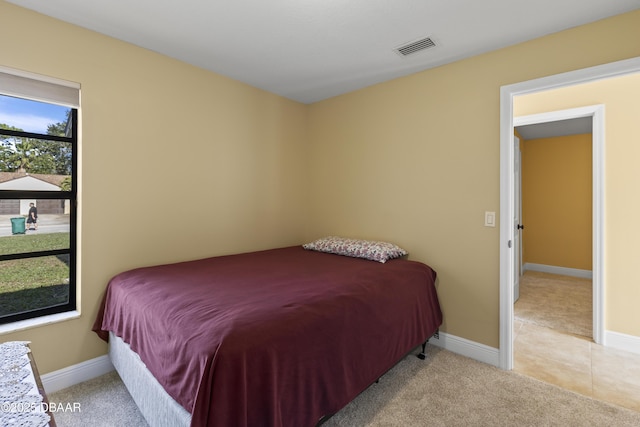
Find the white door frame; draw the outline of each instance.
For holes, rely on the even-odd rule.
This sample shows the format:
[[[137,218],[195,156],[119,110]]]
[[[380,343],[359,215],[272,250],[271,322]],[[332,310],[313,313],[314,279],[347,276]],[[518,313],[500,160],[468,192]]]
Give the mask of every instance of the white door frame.
[[[514,221],[514,131],[513,100],[515,96],[595,81],[600,79],[625,75],[640,72],[640,57],[625,60],[501,87],[500,104],[500,329],[499,365],[502,369],[511,370],[513,366],[513,295],[514,257],[513,247],[515,226]],[[594,254],[593,266],[594,282],[594,308],[598,298],[598,312],[594,312],[594,339],[602,344],[604,332],[603,287],[604,267],[603,263],[604,189],[604,146],[596,147],[594,142],[593,163],[594,161],[594,215],[593,222],[594,232],[593,236]],[[597,131],[602,133],[600,143],[604,145],[604,114],[603,109],[598,112],[599,106],[590,106],[579,112],[583,117],[592,115],[594,122],[594,140]],[[547,112],[541,115],[529,116],[529,120],[548,121],[543,117]],[[529,124],[535,122],[522,123],[523,118],[518,118],[518,125]],[[595,285],[597,281],[599,294],[595,294]],[[596,175],[601,174],[596,184]]]

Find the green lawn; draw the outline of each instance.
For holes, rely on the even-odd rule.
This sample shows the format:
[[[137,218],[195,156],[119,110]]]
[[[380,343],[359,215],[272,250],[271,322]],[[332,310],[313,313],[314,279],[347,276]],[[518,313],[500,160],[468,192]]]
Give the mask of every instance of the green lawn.
[[[4,261],[0,262],[0,317],[38,308],[42,308],[67,302],[68,298],[69,259],[68,255],[61,255],[35,258]],[[10,254],[43,250],[62,249],[69,247],[69,233],[59,233],[37,234],[31,234],[0,237],[0,254]]]
[[[47,250],[62,249],[69,248],[70,244],[70,233],[67,232],[38,234],[38,231],[31,234],[22,234],[0,237],[0,254],[4,255],[17,253]]]

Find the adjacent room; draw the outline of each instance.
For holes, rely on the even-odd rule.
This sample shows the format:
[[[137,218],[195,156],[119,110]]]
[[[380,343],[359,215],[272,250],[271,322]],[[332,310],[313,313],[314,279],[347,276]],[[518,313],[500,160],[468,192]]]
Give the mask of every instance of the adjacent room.
[[[514,322],[515,339],[514,370],[585,395],[609,401],[637,410],[640,406],[639,387],[635,376],[618,367],[632,368],[638,364],[637,354],[620,342],[629,338],[618,334],[607,327],[604,336],[599,336],[599,315],[604,311],[609,322],[634,324],[634,313],[626,313],[619,301],[633,295],[635,291],[630,283],[599,276],[593,267],[599,263],[603,242],[598,239],[602,227],[598,204],[602,189],[614,201],[615,188],[625,188],[615,173],[604,173],[598,158],[604,151],[609,159],[616,156],[617,140],[627,139],[633,125],[629,117],[638,111],[637,94],[640,89],[640,73],[604,78],[593,82],[549,90],[517,97],[514,102],[514,115],[520,118],[527,117],[536,123],[514,128],[520,141],[521,196],[520,237],[522,252],[520,263],[520,298],[515,301]],[[604,129],[594,129],[594,116],[575,117],[582,108],[603,110]],[[606,221],[613,221],[627,209],[627,202],[618,197],[618,207],[605,211]]]
[[[264,425],[405,425],[431,419],[443,425],[566,424],[637,425],[640,421],[640,384],[627,379],[640,376],[640,294],[636,265],[640,201],[629,193],[640,180],[640,147],[633,137],[640,108],[640,4],[635,0],[588,6],[577,0],[462,2],[415,1],[287,2],[181,2],[119,1],[89,5],[77,0],[0,0],[0,66],[0,346],[5,354],[19,353],[32,369],[34,387],[61,410],[45,412],[46,425],[215,425],[215,419],[252,426],[264,414]],[[601,67],[619,67],[625,76],[514,96],[511,120],[596,105],[602,109],[602,139],[591,138],[591,129],[567,135],[530,136],[516,125],[507,130],[522,139],[522,212],[517,230],[505,232],[501,139],[506,135],[501,88],[555,76],[576,75]],[[209,366],[213,353],[195,363],[192,335],[180,350],[146,346],[160,336],[176,338],[178,329],[204,330],[199,314],[185,328],[176,306],[200,307],[199,282],[214,277],[228,284],[218,299],[233,300],[241,321],[255,326],[240,339],[221,341],[220,348],[277,335],[282,341],[263,341],[264,358],[250,359],[247,348]],[[543,353],[550,340],[524,330],[549,326],[534,304],[528,321],[503,289],[547,274],[573,285],[576,275],[586,277],[581,323],[565,331],[589,355]],[[152,318],[152,311],[176,327],[151,336],[142,332],[146,326],[117,325],[119,317]],[[276,307],[279,314],[310,306],[308,317],[257,318],[251,302]],[[354,285],[341,309],[333,305],[308,306],[292,294],[324,300]],[[585,184],[549,201],[550,190],[564,176]],[[517,274],[505,279],[504,250],[515,260],[515,237],[522,241]],[[165,363],[182,358],[205,372],[195,380]],[[233,412],[209,405],[212,395],[219,400],[247,397]],[[536,361],[522,359],[524,340],[541,350]],[[588,376],[576,387],[565,376],[590,365]],[[228,385],[203,379],[221,371],[229,368]],[[304,405],[277,402],[284,395],[304,396]],[[43,104],[50,106],[50,121],[33,120]],[[550,212],[564,217],[540,232]],[[546,290],[540,299],[544,307],[558,305]],[[611,359],[621,372],[601,376]],[[283,282],[298,284],[293,293],[279,293]],[[315,362],[297,366],[288,355]],[[25,414],[5,410],[12,423]],[[503,315],[506,304],[516,308],[509,319]],[[552,356],[561,367],[544,369]],[[362,278],[357,284],[342,282],[346,276]],[[291,333],[281,337],[268,324]],[[137,296],[127,290],[144,283]]]

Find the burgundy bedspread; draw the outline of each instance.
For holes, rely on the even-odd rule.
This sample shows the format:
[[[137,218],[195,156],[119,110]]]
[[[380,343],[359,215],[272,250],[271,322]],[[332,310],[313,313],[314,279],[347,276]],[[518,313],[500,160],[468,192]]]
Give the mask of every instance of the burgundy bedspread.
[[[309,251],[297,246],[137,269],[122,273],[110,281],[94,329],[104,340],[110,330],[130,345],[169,394],[192,414],[192,426],[314,426],[322,416],[336,413],[396,363],[408,352],[433,334],[441,324],[442,317],[434,285],[435,271],[422,263],[398,259],[383,263]]]

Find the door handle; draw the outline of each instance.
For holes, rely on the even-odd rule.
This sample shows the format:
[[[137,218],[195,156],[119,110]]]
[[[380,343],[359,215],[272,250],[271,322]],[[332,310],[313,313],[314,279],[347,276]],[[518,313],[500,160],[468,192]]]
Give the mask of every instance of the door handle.
[[[518,224],[517,227],[518,230],[523,230],[524,228],[524,226],[520,224]]]

